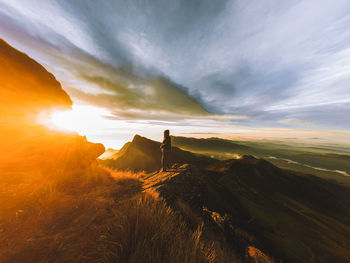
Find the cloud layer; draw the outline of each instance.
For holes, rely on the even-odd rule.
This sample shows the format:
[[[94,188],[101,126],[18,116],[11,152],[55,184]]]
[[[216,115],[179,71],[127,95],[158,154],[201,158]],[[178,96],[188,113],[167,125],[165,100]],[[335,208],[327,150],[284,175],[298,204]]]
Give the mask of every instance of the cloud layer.
[[[139,1],[135,0],[125,1],[15,0],[0,0],[0,34],[12,44],[25,51],[45,65],[63,82],[64,86],[75,101],[83,101],[110,109],[116,118],[162,120],[176,120],[224,115],[247,126],[284,127],[323,129],[350,129],[350,124],[347,120],[350,108],[350,2],[346,0],[323,1],[315,0],[300,1],[294,0],[281,1],[271,0],[217,0]]]

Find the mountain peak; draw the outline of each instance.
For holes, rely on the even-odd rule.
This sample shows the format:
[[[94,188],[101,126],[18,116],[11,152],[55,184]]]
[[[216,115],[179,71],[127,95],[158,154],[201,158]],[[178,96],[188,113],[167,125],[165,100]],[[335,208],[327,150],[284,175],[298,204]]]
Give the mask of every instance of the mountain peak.
[[[132,142],[135,142],[143,138],[146,138],[141,136],[137,134],[135,135],[134,136]]]
[[[135,135],[132,141],[125,144],[115,157],[110,159],[101,161],[101,163],[109,167],[122,170],[143,171],[151,172],[159,170],[161,165],[161,155],[160,142],[155,141],[139,135]],[[181,149],[176,147],[172,147],[172,151],[171,155],[172,163],[184,164],[186,163],[198,165],[200,167],[204,167],[215,162],[216,160],[212,158],[207,157],[203,155],[195,154]]]

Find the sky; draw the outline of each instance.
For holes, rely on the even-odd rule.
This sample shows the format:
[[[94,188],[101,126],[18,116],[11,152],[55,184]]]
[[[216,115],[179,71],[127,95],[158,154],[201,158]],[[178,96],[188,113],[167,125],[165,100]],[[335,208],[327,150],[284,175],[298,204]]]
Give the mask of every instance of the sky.
[[[173,134],[182,136],[269,139],[295,139],[323,143],[345,143],[350,141],[350,46],[350,1],[346,0],[263,0],[100,0],[0,0],[0,37],[39,62],[55,75],[74,102],[73,113],[53,118],[66,121],[62,126],[69,124],[77,131],[92,140],[102,142],[108,147],[119,148],[136,133],[160,140],[164,128],[169,128]]]

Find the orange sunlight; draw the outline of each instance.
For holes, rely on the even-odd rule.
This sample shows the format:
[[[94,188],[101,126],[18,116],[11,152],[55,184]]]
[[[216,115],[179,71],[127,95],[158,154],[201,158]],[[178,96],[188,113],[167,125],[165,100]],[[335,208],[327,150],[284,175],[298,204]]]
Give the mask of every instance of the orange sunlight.
[[[76,132],[82,135],[92,132],[97,128],[99,123],[104,122],[104,116],[109,115],[108,111],[101,108],[96,107],[87,105],[73,105],[71,110],[55,111],[51,112],[48,117],[44,118],[46,120],[40,122],[46,126],[52,129],[56,129]]]

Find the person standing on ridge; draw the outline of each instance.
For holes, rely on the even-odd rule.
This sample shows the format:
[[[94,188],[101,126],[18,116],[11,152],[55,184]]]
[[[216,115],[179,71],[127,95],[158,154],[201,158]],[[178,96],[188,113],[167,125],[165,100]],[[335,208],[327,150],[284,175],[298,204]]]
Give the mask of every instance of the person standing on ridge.
[[[169,132],[169,130],[165,130],[164,133],[164,138],[162,143],[160,147],[162,151],[162,157],[161,161],[162,165],[162,171],[167,171],[168,168],[170,168],[170,164],[171,146],[171,140]]]

